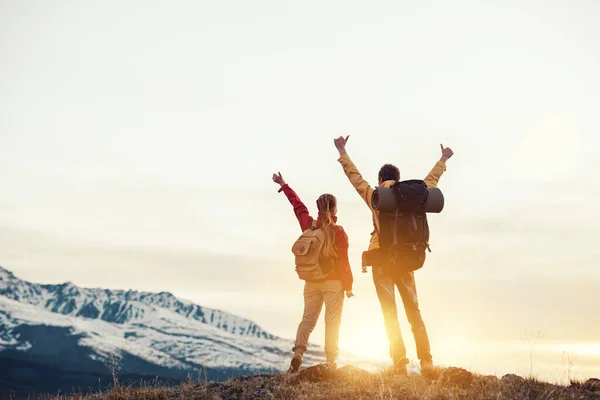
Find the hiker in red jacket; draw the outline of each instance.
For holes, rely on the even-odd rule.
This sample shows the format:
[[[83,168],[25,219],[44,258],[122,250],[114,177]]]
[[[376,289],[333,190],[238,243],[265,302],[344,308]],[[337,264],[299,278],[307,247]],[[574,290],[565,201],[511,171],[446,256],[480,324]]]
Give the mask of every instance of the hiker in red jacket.
[[[334,258],[333,269],[324,281],[306,281],[304,288],[304,311],[302,319],[298,327],[293,356],[288,372],[292,373],[298,371],[302,363],[303,354],[307,349],[308,339],[318,320],[323,304],[325,304],[325,350],[327,365],[336,369],[336,359],[339,352],[338,342],[344,298],[344,291],[348,298],[353,296],[352,290],[353,278],[348,257],[348,238],[343,228],[337,224],[337,200],[332,194],[323,194],[317,200],[318,216],[316,221],[309,215],[308,209],[298,196],[283,179],[282,174],[273,174],[273,181],[280,185],[279,192],[283,191],[292,205],[302,231],[306,231],[316,222],[316,226],[322,229],[324,234],[323,256]]]

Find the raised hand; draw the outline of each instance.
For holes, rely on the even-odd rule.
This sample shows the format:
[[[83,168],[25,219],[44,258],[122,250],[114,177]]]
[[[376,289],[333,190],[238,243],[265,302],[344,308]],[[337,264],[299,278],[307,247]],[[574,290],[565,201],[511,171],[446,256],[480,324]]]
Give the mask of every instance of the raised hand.
[[[284,186],[286,183],[280,172],[276,173],[274,173],[272,177],[273,181],[281,186]]]
[[[345,147],[347,142],[349,138],[349,135],[344,138],[345,137],[341,136],[339,137],[334,139],[334,143],[341,156],[342,155],[346,153]]]
[[[449,147],[445,147],[441,144],[440,143],[442,155],[440,160],[445,162],[446,161],[454,155],[453,150]]]

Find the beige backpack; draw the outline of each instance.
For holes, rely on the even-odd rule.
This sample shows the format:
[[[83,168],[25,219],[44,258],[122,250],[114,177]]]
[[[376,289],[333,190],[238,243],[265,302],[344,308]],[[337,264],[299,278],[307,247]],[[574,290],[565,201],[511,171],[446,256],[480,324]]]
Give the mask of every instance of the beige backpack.
[[[317,227],[315,221],[313,220],[309,229],[305,230],[292,246],[292,252],[295,257],[296,271],[300,279],[307,281],[316,281],[326,279],[333,269],[333,262],[329,260],[322,260],[322,251],[325,239],[323,230]]]

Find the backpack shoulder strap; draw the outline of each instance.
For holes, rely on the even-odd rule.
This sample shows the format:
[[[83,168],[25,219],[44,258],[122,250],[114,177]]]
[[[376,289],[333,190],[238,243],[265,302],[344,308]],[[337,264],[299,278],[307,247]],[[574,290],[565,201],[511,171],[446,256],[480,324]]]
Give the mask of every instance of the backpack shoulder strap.
[[[376,233],[379,237],[379,232],[377,228],[377,225],[375,219],[377,217],[373,216],[372,215],[372,220],[374,229],[373,233]]]

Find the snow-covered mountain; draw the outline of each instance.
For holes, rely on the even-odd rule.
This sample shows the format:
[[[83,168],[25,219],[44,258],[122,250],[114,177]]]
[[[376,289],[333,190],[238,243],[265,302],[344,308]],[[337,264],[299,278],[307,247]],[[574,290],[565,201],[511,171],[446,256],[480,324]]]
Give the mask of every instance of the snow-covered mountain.
[[[117,324],[132,324],[146,320],[153,317],[152,313],[159,309],[164,309],[176,314],[220,329],[241,336],[253,337],[269,339],[276,339],[276,337],[266,332],[252,322],[236,316],[216,310],[204,308],[178,299],[168,292],[154,293],[116,290],[79,288],[71,283],[65,283],[57,285],[39,285],[17,279],[12,273],[0,267],[0,295],[23,304],[27,304],[43,308],[51,312],[76,317],[95,319]]]
[[[187,375],[208,374],[212,379],[244,373],[279,372],[287,368],[294,341],[277,337],[265,331],[252,321],[217,310],[205,308],[177,298],[169,293],[151,293],[131,291],[80,288],[70,283],[54,285],[42,285],[21,280],[0,266],[0,358],[40,363],[71,370],[107,373],[105,363],[116,356],[119,360],[121,374],[156,375],[174,379],[184,379]],[[321,348],[311,344],[305,358],[307,363],[322,362]]]

